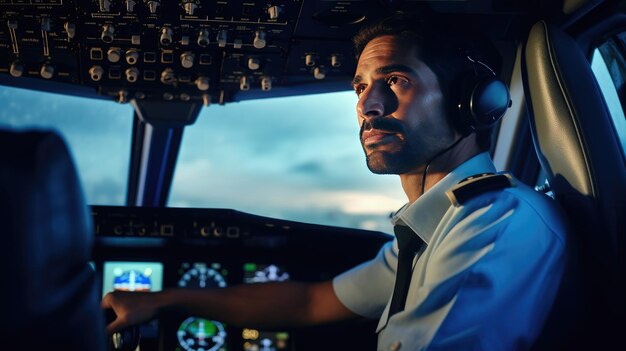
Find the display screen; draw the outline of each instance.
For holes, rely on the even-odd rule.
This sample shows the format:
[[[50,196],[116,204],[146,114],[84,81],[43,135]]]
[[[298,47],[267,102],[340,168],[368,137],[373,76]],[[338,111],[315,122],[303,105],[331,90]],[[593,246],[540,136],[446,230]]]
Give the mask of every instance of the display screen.
[[[200,263],[202,262],[190,263],[186,262],[182,263],[178,271],[178,286],[182,288],[222,288],[227,286],[226,279],[228,275],[228,271],[219,263]]]
[[[115,290],[124,291],[136,291],[140,292],[159,291],[163,289],[163,264],[158,262],[132,262],[110,261],[103,264],[103,296],[107,293]]]
[[[289,349],[289,334],[286,332],[271,332],[256,330],[258,329],[244,328],[242,334],[244,351],[276,351]],[[243,267],[244,273],[243,279],[245,284],[251,284],[273,282],[280,282],[289,280],[290,276],[283,266],[272,264],[245,263]]]
[[[274,281],[285,281],[289,280],[289,274],[285,271],[284,267],[272,264],[264,264],[248,263],[244,265],[244,283],[248,284],[257,283],[262,283]]]

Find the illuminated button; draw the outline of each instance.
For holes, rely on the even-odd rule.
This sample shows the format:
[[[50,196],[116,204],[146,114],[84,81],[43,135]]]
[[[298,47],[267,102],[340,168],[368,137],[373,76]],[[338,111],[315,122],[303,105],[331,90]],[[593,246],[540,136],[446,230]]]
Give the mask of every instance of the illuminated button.
[[[139,35],[132,35],[131,38],[131,44],[136,46],[141,45],[141,36]]]
[[[189,45],[190,41],[190,39],[188,35],[185,35],[181,37],[181,42],[180,40],[181,45],[185,46]]]
[[[240,39],[235,39],[233,43],[233,47],[236,49],[241,49],[243,44],[242,45],[242,40]]]

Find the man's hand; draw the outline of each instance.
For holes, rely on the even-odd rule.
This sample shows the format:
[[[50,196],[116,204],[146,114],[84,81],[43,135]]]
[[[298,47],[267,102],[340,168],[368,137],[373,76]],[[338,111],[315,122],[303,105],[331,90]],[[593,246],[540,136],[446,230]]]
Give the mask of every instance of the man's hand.
[[[154,318],[158,311],[157,294],[148,292],[137,292],[115,291],[105,295],[101,302],[102,309],[112,309],[116,316],[114,320],[107,325],[106,329],[108,333],[114,333],[126,327],[142,323]]]

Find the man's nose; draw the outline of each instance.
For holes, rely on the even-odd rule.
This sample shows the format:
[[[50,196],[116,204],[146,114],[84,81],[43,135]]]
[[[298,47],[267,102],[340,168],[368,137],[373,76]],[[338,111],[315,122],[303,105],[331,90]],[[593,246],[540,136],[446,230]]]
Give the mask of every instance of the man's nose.
[[[357,113],[360,119],[366,120],[369,119],[384,116],[386,112],[385,110],[386,100],[386,94],[383,88],[376,85],[372,85],[366,89],[360,94],[357,106]]]

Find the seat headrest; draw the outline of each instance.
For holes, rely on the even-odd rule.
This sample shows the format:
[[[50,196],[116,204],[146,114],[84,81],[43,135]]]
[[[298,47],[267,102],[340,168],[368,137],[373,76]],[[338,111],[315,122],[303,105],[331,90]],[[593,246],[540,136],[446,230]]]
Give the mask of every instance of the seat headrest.
[[[46,339],[46,345],[54,345],[53,338],[59,338],[59,345],[72,345],[84,338],[93,339],[95,344],[89,343],[89,349],[101,349],[99,345],[104,345],[102,316],[98,309],[98,297],[94,271],[89,264],[92,252],[93,236],[91,217],[85,201],[73,161],[63,139],[54,131],[29,131],[19,132],[0,130],[0,219],[3,244],[0,253],[2,275],[6,285],[1,294],[2,308],[0,331],[3,337],[26,337],[26,344],[38,345]],[[45,337],[33,337],[32,330],[37,330],[37,335],[43,332]],[[71,328],[75,328],[74,333],[83,335],[69,335]]]

